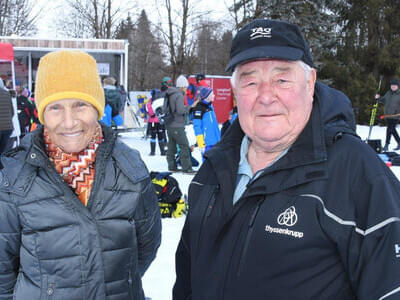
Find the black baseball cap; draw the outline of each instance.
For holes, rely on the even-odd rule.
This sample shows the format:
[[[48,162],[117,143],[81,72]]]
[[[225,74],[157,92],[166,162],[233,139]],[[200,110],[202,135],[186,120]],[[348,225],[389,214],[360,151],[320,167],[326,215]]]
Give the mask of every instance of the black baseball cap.
[[[287,60],[301,60],[312,68],[313,62],[309,46],[303,37],[299,28],[297,25],[282,21],[265,19],[256,19],[246,25],[238,31],[232,42],[230,54],[230,60],[225,71],[233,71],[238,64],[258,59],[269,58]]]

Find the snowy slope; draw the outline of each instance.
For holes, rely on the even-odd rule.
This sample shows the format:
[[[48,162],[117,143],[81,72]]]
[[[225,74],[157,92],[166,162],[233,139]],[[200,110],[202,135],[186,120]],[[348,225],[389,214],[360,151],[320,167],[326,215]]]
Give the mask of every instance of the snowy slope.
[[[178,244],[185,217],[177,219],[163,219],[162,241],[156,258],[146,273],[143,279],[143,286],[146,296],[154,300],[167,300],[172,299],[172,289],[175,279],[175,269],[174,265],[175,259],[175,251]],[[123,141],[129,146],[138,150],[149,171],[168,171],[166,157],[159,155],[159,149],[157,148],[157,156],[149,156],[150,149],[149,140],[144,140],[141,131],[121,134]],[[173,175],[178,181],[183,194],[187,194],[188,187],[193,175],[189,175],[177,173]],[[384,144],[386,127],[375,126],[372,131],[371,139],[380,139]],[[369,126],[357,126],[357,133],[364,141],[368,135]],[[186,130],[190,144],[195,144],[195,139],[192,128],[190,125]],[[392,167],[390,168],[399,179],[400,177],[400,167]],[[191,154],[201,162],[201,156],[197,149]],[[393,138],[389,150],[397,146]]]

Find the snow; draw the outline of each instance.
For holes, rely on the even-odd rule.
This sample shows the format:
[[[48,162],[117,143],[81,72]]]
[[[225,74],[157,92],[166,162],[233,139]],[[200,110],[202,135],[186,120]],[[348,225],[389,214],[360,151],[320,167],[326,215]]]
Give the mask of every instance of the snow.
[[[143,277],[143,288],[147,297],[153,300],[165,300],[172,299],[172,288],[175,281],[175,253],[180,237],[181,232],[184,224],[185,217],[175,219],[173,218],[166,218],[162,219],[162,241],[157,256]],[[138,150],[149,171],[168,171],[167,161],[165,156],[160,156],[158,144],[156,150],[156,156],[149,156],[150,150],[150,141],[143,138],[143,132],[129,132],[121,134],[122,141],[129,146]],[[181,173],[175,173],[172,175],[178,182],[182,193],[187,195],[188,187],[194,175],[190,175]],[[186,132],[190,145],[195,144],[195,137],[192,126],[187,126]],[[196,147],[191,154],[201,163],[201,154]]]
[[[177,219],[168,218],[162,219],[162,242],[155,259],[147,271],[143,278],[143,288],[147,297],[153,300],[167,300],[172,299],[172,288],[175,281],[175,253],[184,223],[186,217],[182,217]],[[150,148],[150,141],[143,138],[143,132],[132,132],[122,133],[121,138],[127,145],[138,150],[149,171],[167,171],[168,169],[165,156],[159,156],[159,147],[156,151],[156,156],[149,156]],[[189,175],[181,173],[172,174],[177,180],[181,189],[183,194],[187,194],[189,184],[194,175]],[[383,145],[385,140],[386,132],[386,127],[374,126],[372,132],[370,139],[380,139]],[[366,140],[369,130],[369,126],[363,126],[357,125],[357,133],[362,140]],[[195,143],[195,138],[192,127],[187,125],[186,130],[190,145]],[[201,155],[197,148],[191,153],[197,160],[201,162]],[[389,167],[399,179],[400,177],[400,167]],[[393,137],[389,149],[390,151],[397,146]]]

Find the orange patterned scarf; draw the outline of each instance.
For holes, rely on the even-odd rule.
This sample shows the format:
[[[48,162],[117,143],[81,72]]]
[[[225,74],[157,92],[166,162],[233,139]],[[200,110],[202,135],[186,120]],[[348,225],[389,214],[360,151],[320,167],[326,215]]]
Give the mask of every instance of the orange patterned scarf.
[[[77,153],[69,153],[65,152],[51,141],[48,131],[45,128],[43,133],[46,150],[46,152],[50,159],[54,164],[56,171],[61,175],[63,179],[75,192],[83,205],[87,206],[95,175],[95,169],[96,151],[98,147],[103,141],[101,126],[98,123],[94,136],[85,149]]]

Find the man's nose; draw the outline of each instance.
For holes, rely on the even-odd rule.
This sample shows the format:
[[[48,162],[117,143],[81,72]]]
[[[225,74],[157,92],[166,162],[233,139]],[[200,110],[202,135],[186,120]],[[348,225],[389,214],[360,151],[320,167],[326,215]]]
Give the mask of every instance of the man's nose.
[[[257,96],[258,101],[262,103],[267,104],[271,103],[276,97],[275,89],[274,88],[273,84],[270,84],[272,83],[268,81],[264,81],[259,85],[258,94],[258,98]]]

